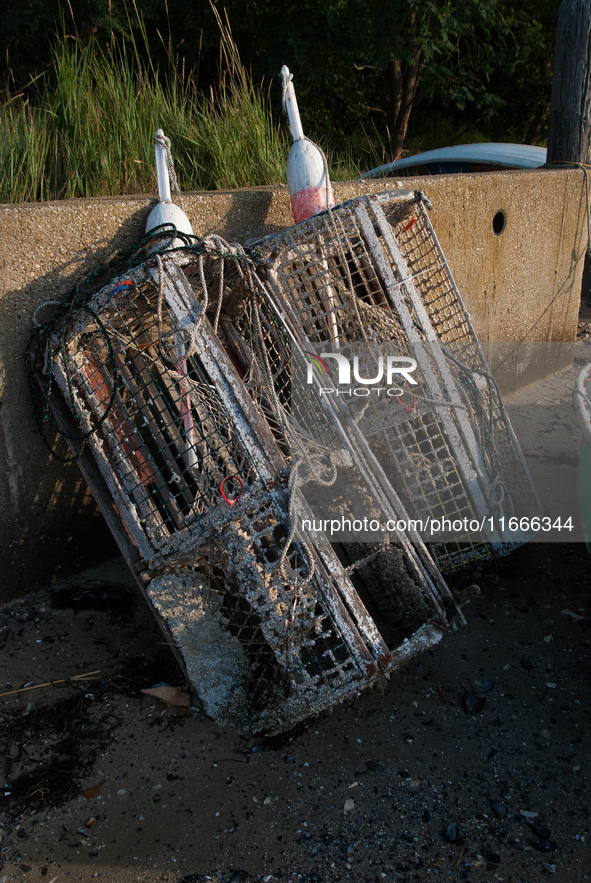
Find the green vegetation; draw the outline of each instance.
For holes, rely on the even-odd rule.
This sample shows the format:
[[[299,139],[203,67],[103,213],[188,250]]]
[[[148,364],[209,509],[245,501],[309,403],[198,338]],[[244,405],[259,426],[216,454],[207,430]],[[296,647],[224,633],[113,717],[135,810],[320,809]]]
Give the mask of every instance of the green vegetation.
[[[228,30],[222,29],[224,69],[219,86],[206,97],[198,95],[192,75],[184,77],[172,64],[163,78],[131,48],[113,42],[107,50],[92,42],[84,47],[77,39],[65,37],[55,45],[52,71],[38,90],[40,97],[37,104],[17,95],[2,106],[0,201],[11,202],[154,192],[156,187],[153,147],[154,131],[160,126],[171,139],[178,177],[184,190],[231,188],[283,181],[289,142],[285,128],[279,130],[272,118],[265,94],[254,87],[241,62]]]
[[[279,71],[284,62],[293,71],[305,132],[327,150],[332,177],[345,179],[411,151],[482,140],[545,144],[559,0],[334,0],[165,0],[5,0],[0,11],[0,77],[7,83],[0,103],[1,131],[0,201],[14,201],[154,191],[153,132],[160,125],[170,138],[181,184],[184,190],[237,187],[283,181],[290,140],[286,123],[281,119]],[[232,23],[235,42],[219,12],[222,8]]]

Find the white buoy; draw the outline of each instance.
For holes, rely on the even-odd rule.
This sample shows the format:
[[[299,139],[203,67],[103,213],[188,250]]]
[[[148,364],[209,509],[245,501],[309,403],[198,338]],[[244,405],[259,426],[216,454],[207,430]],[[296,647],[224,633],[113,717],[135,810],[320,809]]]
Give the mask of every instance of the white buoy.
[[[297,224],[335,205],[332,189],[326,168],[323,154],[312,142],[305,138],[289,69],[284,65],[280,71],[285,87],[287,112],[294,142],[289,153],[287,164],[287,178],[294,219]]]
[[[152,210],[147,220],[145,229],[146,233],[163,224],[173,224],[178,231],[186,234],[193,235],[193,229],[187,216],[181,208],[172,202],[167,161],[167,144],[163,130],[157,129],[155,137],[155,151],[158,191],[160,201]],[[177,248],[184,244],[181,239],[176,239],[174,244]]]

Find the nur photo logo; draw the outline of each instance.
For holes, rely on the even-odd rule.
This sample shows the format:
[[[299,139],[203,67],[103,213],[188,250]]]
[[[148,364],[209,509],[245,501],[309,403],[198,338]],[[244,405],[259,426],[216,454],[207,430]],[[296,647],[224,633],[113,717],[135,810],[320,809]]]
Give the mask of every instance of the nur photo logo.
[[[417,361],[413,358],[405,356],[381,355],[374,357],[375,376],[362,376],[359,354],[350,358],[341,353],[324,352],[319,355],[306,350],[307,363],[307,385],[314,384],[314,368],[318,371],[323,381],[332,379],[325,360],[333,360],[336,364],[337,372],[336,387],[319,387],[319,395],[341,394],[369,395],[372,387],[376,392],[398,397],[403,395],[404,389],[394,385],[394,378],[402,378],[411,385],[418,385],[412,374],[417,368]],[[351,390],[353,382],[362,385]],[[385,382],[386,386],[377,386]]]

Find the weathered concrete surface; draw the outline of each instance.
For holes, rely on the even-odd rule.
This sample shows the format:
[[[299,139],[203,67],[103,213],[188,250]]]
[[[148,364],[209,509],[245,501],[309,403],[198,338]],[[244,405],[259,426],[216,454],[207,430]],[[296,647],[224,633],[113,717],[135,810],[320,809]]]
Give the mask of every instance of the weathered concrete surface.
[[[586,244],[586,202],[583,171],[506,172],[456,176],[457,186],[453,188],[451,176],[445,179],[445,193],[436,193],[431,182],[423,188],[433,201],[432,222],[480,339],[488,341],[574,341],[580,298],[581,262]],[[493,232],[493,219],[498,211],[505,214],[505,229],[499,236]]]
[[[154,197],[118,198],[0,206],[0,604],[115,553],[114,545],[74,464],[67,466],[49,458],[33,423],[23,364],[23,350],[31,329],[31,315],[36,306],[49,299],[59,299],[75,282],[116,250],[132,246],[140,237]],[[483,340],[573,340],[575,333],[586,232],[586,204],[583,172],[575,170],[505,172],[338,184],[334,187],[337,203],[362,193],[395,188],[423,189],[433,204],[432,221],[461,292],[470,311],[476,331]],[[244,191],[191,194],[185,197],[186,208],[196,234],[216,231],[229,240],[245,242],[279,231],[292,223],[288,192],[285,188],[262,187]],[[493,216],[503,210],[507,222],[501,235],[493,232]]]

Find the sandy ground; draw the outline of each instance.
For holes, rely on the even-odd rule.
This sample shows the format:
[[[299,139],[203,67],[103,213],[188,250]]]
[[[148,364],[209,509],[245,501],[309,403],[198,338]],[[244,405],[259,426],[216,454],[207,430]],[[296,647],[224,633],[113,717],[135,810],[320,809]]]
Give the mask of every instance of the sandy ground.
[[[5,768],[0,795],[0,881],[155,881],[240,883],[244,881],[423,881],[435,879],[535,883],[551,878],[562,883],[591,879],[591,820],[589,730],[591,607],[591,559],[582,544],[533,542],[505,558],[449,577],[454,590],[477,581],[483,593],[465,608],[468,625],[447,635],[440,646],[419,656],[380,693],[370,693],[282,737],[254,740],[206,719],[199,707],[169,705],[140,692],[159,683],[183,687],[181,674],[121,560],[14,604],[0,612],[0,646],[3,660],[0,692],[35,687],[0,698],[0,746]],[[563,435],[564,454],[560,484],[568,507],[576,472],[577,435],[569,402],[576,367],[506,403],[531,466],[545,466]],[[552,404],[551,423],[531,419],[527,407]],[[85,674],[86,678],[53,687],[39,684]],[[587,357],[579,346],[577,362]]]

